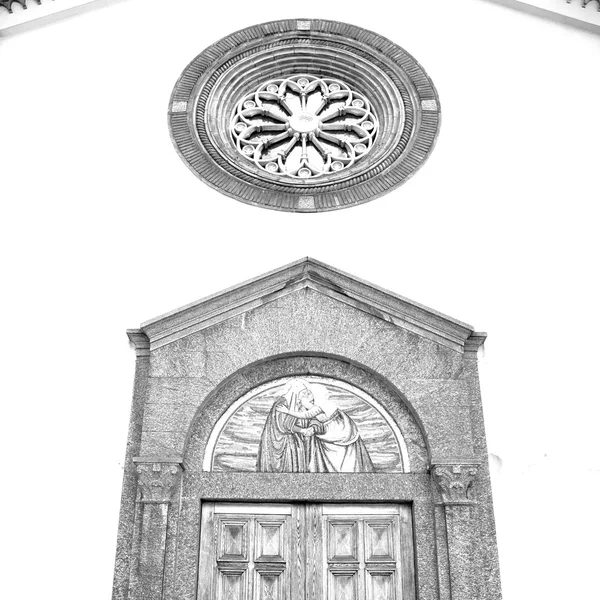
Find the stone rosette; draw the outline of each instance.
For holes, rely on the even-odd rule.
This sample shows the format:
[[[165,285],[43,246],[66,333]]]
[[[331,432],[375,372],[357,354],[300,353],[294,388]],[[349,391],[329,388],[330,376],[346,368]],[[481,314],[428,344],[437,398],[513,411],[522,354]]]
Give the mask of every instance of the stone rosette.
[[[436,90],[421,66],[399,46],[377,34],[352,25],[325,20],[291,19],[256,25],[231,34],[204,50],[186,67],[175,86],[169,105],[169,123],[172,139],[182,159],[196,175],[218,191],[243,202],[277,210],[309,212],[332,210],[370,201],[398,187],[422,165],[432,151],[440,125],[440,108]],[[239,139],[231,128],[240,123],[240,102],[249,102],[248,96],[269,82],[297,78],[304,74],[308,80],[343,81],[356,95],[344,97],[323,91],[323,103],[335,103],[330,110],[341,110],[339,119],[328,120],[326,129],[322,119],[306,132],[293,114],[289,114],[287,139],[281,127],[282,148],[273,147],[269,155],[262,144],[253,161],[241,155]],[[278,156],[287,149],[282,141],[294,138],[299,135],[297,147],[320,153],[325,167],[313,168],[316,162],[305,157],[304,170],[274,167],[285,163]],[[351,138],[359,133],[361,115],[352,114],[352,101],[368,100],[370,112],[377,117],[377,135],[365,140],[368,153],[359,145],[357,154],[351,152],[363,141]],[[347,135],[338,135],[339,144],[327,128],[338,123],[348,125]],[[273,94],[271,105],[279,109],[285,102]],[[265,139],[259,129],[255,133],[258,147]],[[248,125],[269,125],[268,118],[263,122],[259,120]],[[272,156],[274,160],[261,161],[265,156]]]

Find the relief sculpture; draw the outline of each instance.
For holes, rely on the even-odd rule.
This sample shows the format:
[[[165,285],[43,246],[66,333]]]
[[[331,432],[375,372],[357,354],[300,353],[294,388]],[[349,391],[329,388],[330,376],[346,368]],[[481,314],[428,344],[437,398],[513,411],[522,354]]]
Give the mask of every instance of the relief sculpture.
[[[281,398],[276,400],[266,421],[259,447],[257,463],[257,471],[268,472],[373,472],[374,467],[364,443],[361,438],[355,423],[346,413],[325,397],[316,400],[309,383],[301,379],[294,379],[288,383]]]
[[[304,378],[286,378],[265,385],[241,399],[223,419],[223,423],[213,443],[211,470],[219,471],[230,470],[239,471],[317,473],[400,472],[406,470],[401,449],[401,434],[388,417],[384,417],[374,401],[353,387],[338,381],[311,376]]]

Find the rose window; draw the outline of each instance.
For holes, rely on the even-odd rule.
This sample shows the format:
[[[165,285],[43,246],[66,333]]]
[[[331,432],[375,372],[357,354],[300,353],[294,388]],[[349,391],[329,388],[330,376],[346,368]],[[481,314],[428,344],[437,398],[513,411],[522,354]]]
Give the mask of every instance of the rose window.
[[[231,123],[231,132],[238,151],[248,160],[270,173],[284,175],[299,179],[307,179],[342,170],[355,164],[371,150],[379,128],[378,120],[368,99],[338,79],[316,77],[305,74],[287,78],[271,79],[261,84],[257,90],[244,96],[238,103]]]
[[[288,19],[250,26],[229,35],[202,51],[188,64],[175,85],[169,106],[169,129],[177,151],[193,173],[216,190],[248,204],[281,211],[314,212],[336,210],[373,200],[401,186],[420,168],[432,152],[440,124],[440,106],[436,90],[422,67],[401,47],[376,33],[345,23],[316,19]]]

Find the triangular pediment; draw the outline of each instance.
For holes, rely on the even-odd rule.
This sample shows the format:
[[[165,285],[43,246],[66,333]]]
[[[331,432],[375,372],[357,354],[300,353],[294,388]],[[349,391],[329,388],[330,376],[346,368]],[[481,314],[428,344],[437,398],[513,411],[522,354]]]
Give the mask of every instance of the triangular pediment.
[[[136,346],[143,342],[148,349],[155,349],[281,298],[305,289],[310,289],[363,312],[460,352],[476,350],[485,338],[485,334],[476,333],[472,326],[341,271],[314,259],[307,257],[145,322],[137,329],[128,331],[129,337]]]

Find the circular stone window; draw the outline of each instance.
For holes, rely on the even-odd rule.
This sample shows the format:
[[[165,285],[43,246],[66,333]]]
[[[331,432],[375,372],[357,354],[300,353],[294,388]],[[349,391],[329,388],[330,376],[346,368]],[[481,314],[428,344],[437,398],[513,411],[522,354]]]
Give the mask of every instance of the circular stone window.
[[[434,86],[418,63],[399,46],[372,32],[343,23],[319,20],[285,20],[250,27],[226,37],[202,52],[187,66],[174,88],[169,107],[169,123],[173,141],[180,155],[194,173],[218,191],[244,202],[278,210],[309,212],[331,210],[369,201],[397,188],[418,169],[431,153],[440,124],[439,102]]]

